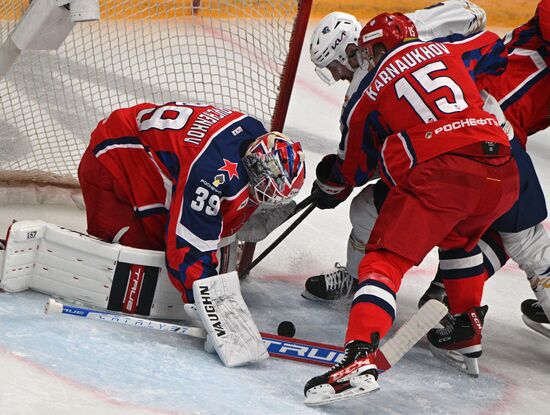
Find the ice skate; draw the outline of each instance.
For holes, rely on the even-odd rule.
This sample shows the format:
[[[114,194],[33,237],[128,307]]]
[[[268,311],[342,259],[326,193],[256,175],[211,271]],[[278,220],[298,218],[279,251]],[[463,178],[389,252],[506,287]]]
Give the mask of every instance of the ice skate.
[[[308,300],[326,302],[338,300],[351,297],[357,289],[358,285],[358,281],[349,274],[346,268],[338,263],[335,264],[336,269],[334,272],[313,276],[307,279],[305,285],[305,289],[301,295]]]
[[[530,328],[538,333],[550,338],[550,322],[548,318],[540,304],[537,300],[532,299],[528,299],[523,301],[521,305],[522,317],[523,322]]]
[[[419,300],[418,304],[418,308],[421,308],[425,303],[431,299],[436,300],[444,304],[448,307],[447,295],[443,283],[436,276],[428,288]],[[447,327],[453,323],[453,318],[448,312],[445,317],[439,323],[443,328]]]
[[[377,345],[376,341],[374,348],[371,344],[360,341],[352,341],[346,345],[345,354],[341,362],[336,365],[323,375],[312,378],[306,384],[304,390],[305,398],[304,403],[309,406],[317,406],[352,398],[377,391],[380,388],[377,382],[378,372],[373,355]]]
[[[419,300],[418,304],[418,308],[421,308],[429,299],[434,299],[443,303],[447,305],[447,295],[443,283],[437,279],[437,275],[436,277],[430,284],[428,288]]]
[[[479,375],[478,360],[482,353],[481,340],[481,334],[484,318],[488,310],[488,306],[471,308],[468,312],[453,317],[450,325],[441,329],[433,329],[429,331],[427,337],[430,344],[430,351],[437,357],[471,376],[476,377]]]

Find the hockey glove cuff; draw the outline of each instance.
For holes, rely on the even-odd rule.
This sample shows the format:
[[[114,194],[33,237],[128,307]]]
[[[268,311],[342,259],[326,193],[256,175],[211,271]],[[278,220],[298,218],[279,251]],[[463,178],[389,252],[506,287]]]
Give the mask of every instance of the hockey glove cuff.
[[[317,178],[313,185],[312,192],[317,189],[319,194],[317,202],[317,207],[321,209],[332,209],[345,200],[351,193],[353,188],[345,183],[341,175],[340,170],[341,161],[336,154],[331,154],[324,157],[317,166],[316,171]]]

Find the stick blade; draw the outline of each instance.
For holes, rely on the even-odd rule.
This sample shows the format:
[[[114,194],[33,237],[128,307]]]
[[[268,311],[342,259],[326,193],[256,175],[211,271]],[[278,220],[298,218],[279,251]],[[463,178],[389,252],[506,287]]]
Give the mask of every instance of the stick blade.
[[[380,370],[387,370],[393,366],[431,329],[436,326],[441,319],[447,314],[448,310],[444,304],[436,300],[432,299],[427,302],[406,322],[381,346],[377,353],[377,364]]]
[[[63,309],[63,304],[58,302],[54,299],[52,298],[51,297],[45,305],[44,310],[45,314],[56,314],[62,313]]]

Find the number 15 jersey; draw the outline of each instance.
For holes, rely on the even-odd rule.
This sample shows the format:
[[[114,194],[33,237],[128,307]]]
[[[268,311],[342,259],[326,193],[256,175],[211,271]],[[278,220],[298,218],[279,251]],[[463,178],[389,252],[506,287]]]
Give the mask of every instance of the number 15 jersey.
[[[507,62],[505,49],[498,36],[488,31],[468,38],[458,36],[446,38],[442,41],[427,42],[415,41],[407,42],[388,52],[377,66],[365,76],[343,109],[341,120],[342,138],[339,147],[339,157],[343,160],[340,170],[343,180],[353,186],[362,185],[371,177],[380,162],[381,176],[394,186],[399,177],[394,177],[395,172],[402,173],[417,164],[442,154],[482,141],[494,142],[509,147],[508,140],[493,116],[483,110],[483,104],[476,82],[480,77],[498,75],[503,71]]]

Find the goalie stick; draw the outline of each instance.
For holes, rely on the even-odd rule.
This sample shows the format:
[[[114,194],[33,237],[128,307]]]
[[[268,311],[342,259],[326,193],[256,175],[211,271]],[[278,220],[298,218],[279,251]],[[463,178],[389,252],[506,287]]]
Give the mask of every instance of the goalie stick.
[[[382,345],[376,352],[376,362],[380,372],[390,369],[432,328],[445,316],[448,310],[445,305],[435,300],[429,300],[386,341]],[[262,337],[267,347],[270,356],[278,358],[325,366],[332,366],[342,359],[344,352],[343,347],[280,336],[262,332]],[[45,307],[45,314],[51,314],[58,313],[126,325],[181,334],[199,338],[206,338],[206,333],[202,328],[179,325],[141,318],[62,304],[50,298]]]

